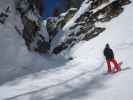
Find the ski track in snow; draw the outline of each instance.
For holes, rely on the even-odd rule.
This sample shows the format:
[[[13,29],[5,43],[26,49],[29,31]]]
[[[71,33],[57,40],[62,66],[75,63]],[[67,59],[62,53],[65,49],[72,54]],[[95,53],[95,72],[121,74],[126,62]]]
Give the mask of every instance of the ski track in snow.
[[[21,95],[24,95],[36,92],[43,90],[45,90],[59,86],[63,84],[65,84],[72,81],[72,80],[80,78],[80,77],[85,75],[89,73],[90,74],[89,72],[94,72],[92,71],[85,71],[87,70],[85,65],[85,70],[84,68],[80,68],[80,65],[78,68],[74,66],[75,67],[64,69],[66,68],[61,68],[60,70],[51,72],[49,73],[48,74],[46,78],[44,77],[45,78],[41,80],[49,79],[50,75],[51,76],[55,77],[49,81],[51,81],[55,80],[55,82],[50,83],[53,85],[49,85],[44,88],[40,90],[41,89],[38,90],[38,88],[40,88],[45,87],[43,86],[38,86],[41,84],[34,84],[37,86],[32,85],[32,88],[37,87],[37,88],[34,89],[37,89],[37,90],[27,93],[27,92]],[[25,87],[29,88],[32,83],[33,85],[34,80],[40,81],[39,80],[41,79],[36,79],[32,80],[31,78],[31,84]],[[8,83],[6,83],[8,84],[3,86],[7,86],[7,89],[10,88],[10,83],[12,85],[15,83],[14,82]],[[68,79],[67,80],[65,79],[62,80],[62,79],[64,76],[67,76]],[[18,79],[20,80],[16,80],[22,82],[23,82],[23,79]],[[75,70],[81,70],[81,72],[77,71]],[[53,74],[51,73],[57,73],[55,74],[51,75]],[[70,71],[73,69],[73,72]],[[44,73],[43,76],[46,76]],[[32,78],[35,76],[30,77]],[[76,75],[73,75],[74,73]],[[66,72],[66,75],[64,75],[65,74]],[[82,64],[81,66],[83,66]],[[70,75],[71,73],[72,75]],[[62,74],[63,76],[62,78]],[[24,82],[26,82],[25,80]],[[49,82],[48,84],[50,84]],[[21,96],[20,94],[19,96]],[[59,82],[60,81],[62,82]]]
[[[20,98],[24,96],[28,95],[28,96],[33,94],[42,92],[46,93],[50,91],[55,91],[59,89],[59,91],[62,86],[64,90],[60,90],[64,92],[56,95],[58,96],[50,99],[48,99],[49,95],[44,99],[49,100],[62,100],[61,97],[63,97],[63,98],[67,96],[68,98],[70,95],[70,98],[73,94],[77,96],[74,91],[80,91],[82,94],[83,90],[85,93],[85,88],[87,92],[93,93],[93,90],[105,89],[106,85],[105,82],[111,78],[109,77],[114,77],[111,75],[103,75],[103,72],[101,68],[105,67],[103,63],[96,68],[92,70],[87,70],[86,64],[85,69],[84,68],[80,68],[80,66],[82,66],[84,65],[75,65],[72,67],[66,66],[57,70],[55,70],[43,73],[38,73],[41,75],[32,75],[23,80],[24,79],[19,79],[13,82],[10,82],[4,85],[7,89],[13,86],[14,87],[16,87],[17,92],[15,93],[19,93],[20,91],[20,94],[6,99],[7,100],[13,100],[20,97]],[[34,80],[36,81],[48,79],[49,75],[49,73],[51,77],[51,75],[54,76],[54,80],[57,80],[51,83],[53,84],[49,85],[45,86],[45,85],[35,83],[33,86]],[[31,78],[31,84],[25,87],[26,88],[22,87],[22,90],[24,90],[24,93],[21,93],[21,88],[19,89],[19,85],[20,83],[20,86],[22,81],[22,86],[27,78],[28,82]],[[84,70],[80,72],[79,72],[72,76],[69,76],[70,73],[69,70],[72,70],[76,72],[77,68],[79,70]],[[131,49],[131,45],[128,44],[133,44],[131,43],[125,43],[125,46],[124,44],[121,50],[126,49],[129,45]],[[62,75],[66,77],[69,77],[69,79],[60,80],[59,78],[63,79],[59,76],[63,76]],[[33,77],[42,76],[42,79],[37,79]],[[75,83],[76,87],[73,88],[73,83]],[[79,84],[81,84],[84,86],[80,88],[79,85]],[[27,88],[30,92],[25,92]],[[64,75],[65,72],[67,72],[67,75]],[[68,89],[70,90],[68,91],[64,91]],[[57,73],[55,74],[52,75],[52,73]],[[18,90],[17,88],[17,84],[18,86]],[[120,45],[119,45],[120,47],[122,46]],[[53,81],[53,79],[50,80]],[[43,83],[43,82],[44,81],[40,82]],[[74,82],[75,80],[76,82],[76,83]],[[79,94],[81,94],[80,93],[76,93]],[[118,45],[117,47],[119,48]],[[71,73],[73,74],[72,71]],[[48,77],[44,77],[47,76],[48,76]],[[29,89],[32,88],[31,90]],[[11,91],[10,88],[9,90]],[[1,90],[1,86],[0,88]],[[40,77],[37,77],[38,78]],[[82,81],[83,80],[85,81]],[[44,82],[45,84],[45,81]]]

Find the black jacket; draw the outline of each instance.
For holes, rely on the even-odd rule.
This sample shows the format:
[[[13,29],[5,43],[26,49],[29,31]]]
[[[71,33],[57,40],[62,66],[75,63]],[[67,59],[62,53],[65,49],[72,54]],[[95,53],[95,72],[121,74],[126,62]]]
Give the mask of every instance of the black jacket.
[[[110,47],[106,47],[104,50],[104,55],[106,58],[107,59],[114,59],[114,55],[113,51]]]

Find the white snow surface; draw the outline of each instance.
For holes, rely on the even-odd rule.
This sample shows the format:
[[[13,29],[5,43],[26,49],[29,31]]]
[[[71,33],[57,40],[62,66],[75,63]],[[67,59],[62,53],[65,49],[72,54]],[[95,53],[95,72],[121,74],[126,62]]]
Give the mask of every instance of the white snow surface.
[[[74,58],[73,60],[69,61],[65,60],[65,55],[55,56],[50,57],[49,55],[39,55],[29,52],[26,48],[23,39],[21,38],[10,24],[14,22],[6,22],[4,26],[0,24],[0,80],[4,82],[4,83],[0,85],[0,100],[132,100],[133,96],[133,69],[132,71],[133,65],[133,52],[132,54],[133,48],[133,27],[132,29],[133,23],[133,4],[129,4],[131,5],[125,6],[124,12],[118,17],[112,20],[111,22],[102,24],[108,29],[97,37],[89,41],[83,41],[76,45],[70,50],[68,55]],[[131,68],[128,70],[122,71],[115,74],[104,75],[106,72],[106,66],[105,59],[103,56],[103,50],[106,43],[109,43],[115,53],[115,56],[119,62],[123,61],[125,66],[129,66]],[[15,79],[11,81],[9,77],[15,77]],[[6,82],[6,79],[1,79],[6,77],[9,82]],[[6,2],[11,0],[5,0]],[[101,23],[98,23],[99,26]],[[11,14],[12,16],[15,14]]]

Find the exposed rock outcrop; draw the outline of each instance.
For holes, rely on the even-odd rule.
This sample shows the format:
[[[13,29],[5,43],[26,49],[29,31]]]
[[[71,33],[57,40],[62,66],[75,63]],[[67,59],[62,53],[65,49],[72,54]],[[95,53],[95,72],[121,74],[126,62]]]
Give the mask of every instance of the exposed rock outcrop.
[[[46,41],[46,36],[45,38],[42,34],[44,33],[40,34],[39,31],[41,30],[41,26],[43,22],[40,21],[41,4],[41,0],[37,1],[39,0],[19,0],[17,1],[16,2],[16,8],[20,14],[22,21],[22,22],[24,26],[23,33],[23,37],[25,41],[26,45],[30,51],[31,50],[36,51],[40,53],[45,53],[49,50],[48,41]],[[46,34],[45,32],[44,34]]]
[[[0,12],[0,24],[4,24],[9,15],[10,11],[10,7],[9,6],[2,12]]]
[[[80,17],[76,19],[75,23],[76,23],[75,25],[70,27],[66,34],[68,34],[67,35],[64,40],[60,43],[54,48],[53,53],[57,54],[61,52],[63,50],[67,48],[73,47],[72,46],[80,41],[85,40],[89,40],[95,37],[104,31],[106,29],[103,27],[97,27],[94,25],[98,22],[105,22],[109,21],[113,18],[119,16],[122,12],[124,8],[123,7],[123,6],[128,4],[131,3],[129,0],[113,0],[115,1],[107,0],[86,0],[87,2],[85,3],[90,3],[91,1],[91,4],[87,11],[80,16]],[[104,5],[103,7],[101,6]]]
[[[67,48],[70,48],[77,43],[83,40],[87,41],[97,36],[105,30],[105,27],[97,27],[95,23],[99,22],[103,23],[109,21],[115,17],[119,16],[123,11],[124,10],[123,6],[128,4],[131,3],[130,0],[85,0],[84,3],[89,4],[89,6],[84,13],[81,14],[75,21],[73,25],[66,30],[63,29],[65,25],[69,23],[78,11],[76,8],[72,8],[68,9],[65,13],[63,13],[58,16],[54,17],[50,17],[46,19],[46,25],[43,25],[43,21],[40,15],[41,15],[41,11],[42,9],[41,4],[41,0],[17,0],[16,3],[16,8],[17,10],[20,14],[24,27],[23,31],[23,35],[22,35],[29,50],[38,51],[36,52],[42,53],[46,53],[50,51],[55,54],[57,54]],[[58,43],[54,43],[54,47],[51,47],[51,45],[56,39],[56,38],[60,40],[57,41],[59,41]],[[63,37],[63,39],[58,38],[57,37],[62,31]],[[45,28],[45,31],[41,31],[44,30]]]

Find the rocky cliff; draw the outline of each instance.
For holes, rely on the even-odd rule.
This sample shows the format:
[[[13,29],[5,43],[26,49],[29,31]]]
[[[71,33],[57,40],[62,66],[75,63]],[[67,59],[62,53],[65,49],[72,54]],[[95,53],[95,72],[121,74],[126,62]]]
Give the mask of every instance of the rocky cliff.
[[[118,16],[122,13],[124,9],[124,5],[131,3],[129,0],[84,0],[79,9],[77,8],[70,8],[65,12],[56,17],[50,17],[44,20],[41,16],[42,8],[41,4],[41,0],[14,0],[14,5],[12,6],[15,12],[14,15],[18,17],[21,21],[22,22],[17,24],[22,24],[23,27],[18,27],[21,25],[14,25],[14,29],[22,36],[28,49],[32,51],[35,51],[41,53],[48,53],[57,54],[64,50],[65,49],[70,48],[79,42],[84,40],[87,41],[97,36],[102,33],[105,29],[105,27],[97,26],[96,24],[100,22],[101,23],[108,22],[112,19]],[[0,12],[0,24],[3,26],[12,11],[9,4],[7,7]]]

